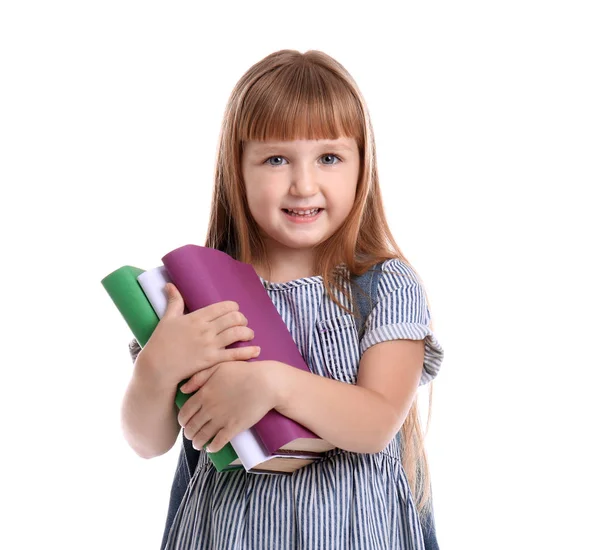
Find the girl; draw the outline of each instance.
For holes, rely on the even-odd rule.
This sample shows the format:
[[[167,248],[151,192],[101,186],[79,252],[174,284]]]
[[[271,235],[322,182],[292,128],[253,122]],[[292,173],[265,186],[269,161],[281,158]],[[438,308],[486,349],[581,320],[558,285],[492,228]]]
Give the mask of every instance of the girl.
[[[226,350],[232,342],[252,339],[252,331],[233,302],[222,302],[183,316],[184,302],[174,285],[167,285],[169,308],[138,357],[122,411],[127,440],[139,454],[148,458],[169,451],[181,430],[197,449],[220,450],[234,435],[252,426],[272,408],[302,424],[337,447],[319,460],[288,475],[249,474],[242,470],[217,473],[204,450],[165,541],[167,549],[357,549],[425,549],[422,521],[431,511],[430,483],[416,400],[418,386],[431,382],[438,373],[444,352],[432,331],[426,293],[418,275],[397,247],[386,221],[378,179],[374,139],[366,105],[354,80],[338,62],[320,51],[281,50],[252,66],[235,86],[227,106],[221,132],[209,229],[206,244],[254,267],[310,369],[310,374],[279,362],[256,360],[247,368],[254,346]],[[356,298],[350,287],[350,274],[361,274],[379,263],[383,268],[376,299],[360,341],[355,326]],[[179,412],[173,406],[178,381],[191,377],[181,390],[193,394]]]

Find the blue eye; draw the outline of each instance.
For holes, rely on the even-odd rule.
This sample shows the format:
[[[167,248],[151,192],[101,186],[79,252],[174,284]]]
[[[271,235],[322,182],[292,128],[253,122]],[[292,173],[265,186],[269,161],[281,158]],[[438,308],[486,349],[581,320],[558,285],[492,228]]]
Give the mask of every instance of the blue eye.
[[[271,156],[273,157],[269,157],[266,162],[268,163],[272,166],[281,166],[281,164],[275,164],[275,165],[270,163],[269,161],[272,159],[283,159],[283,157],[279,156]]]
[[[337,159],[341,162],[341,160],[338,156],[334,154],[329,153],[322,156],[325,157],[333,157]],[[336,164],[338,163],[333,163],[330,165]]]
[[[272,166],[281,166],[284,164],[273,164],[269,161],[272,159],[284,159],[284,157],[278,155],[276,156],[272,156],[268,158],[265,162]],[[337,160],[341,162],[341,161],[340,157],[336,155],[331,153],[323,154],[321,158],[328,157],[333,157],[337,159]],[[332,165],[337,164],[337,162],[335,163],[325,163],[325,165]]]

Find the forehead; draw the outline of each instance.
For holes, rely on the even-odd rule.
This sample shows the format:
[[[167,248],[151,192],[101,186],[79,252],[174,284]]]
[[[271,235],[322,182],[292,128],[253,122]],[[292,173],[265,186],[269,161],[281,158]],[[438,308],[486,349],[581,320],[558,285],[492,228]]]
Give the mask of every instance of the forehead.
[[[261,154],[273,151],[295,151],[311,153],[311,152],[328,148],[333,149],[352,151],[356,150],[356,142],[354,138],[342,137],[344,138],[332,139],[306,140],[296,140],[280,141],[274,140],[260,141],[252,140],[245,142],[245,148],[251,154]]]

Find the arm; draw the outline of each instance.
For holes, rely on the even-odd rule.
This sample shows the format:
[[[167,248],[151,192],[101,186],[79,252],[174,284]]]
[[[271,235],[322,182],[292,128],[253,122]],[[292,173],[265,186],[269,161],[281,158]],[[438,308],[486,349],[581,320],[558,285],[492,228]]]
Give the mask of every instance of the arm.
[[[135,362],[133,375],[127,389],[122,403],[121,414],[122,427],[126,440],[136,453],[143,458],[152,458],[163,454],[172,448],[178,436],[180,427],[177,421],[178,410],[175,404],[176,387],[170,385],[160,377],[159,372],[146,362],[143,349],[139,354]]]
[[[400,429],[411,407],[419,384],[424,356],[424,340],[408,340],[402,339],[378,343],[367,349],[361,358],[356,386],[303,371],[280,362],[273,362],[273,370],[270,376],[274,384],[275,408],[282,414],[295,420],[338,448],[358,453],[375,453],[384,449]]]

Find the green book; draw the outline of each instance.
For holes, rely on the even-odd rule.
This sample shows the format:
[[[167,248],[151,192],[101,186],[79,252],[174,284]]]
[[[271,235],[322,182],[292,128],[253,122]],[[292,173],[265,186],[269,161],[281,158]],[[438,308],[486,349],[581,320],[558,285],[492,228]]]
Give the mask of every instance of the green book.
[[[122,266],[109,274],[100,281],[132,332],[141,347],[145,346],[155,328],[159,322],[159,318],[136,278],[146,270],[131,266]],[[207,453],[218,472],[243,468],[241,461],[229,442],[219,451],[215,453]],[[187,380],[183,380],[178,385],[175,402],[179,409],[192,394],[183,394],[179,389]],[[210,442],[209,441],[204,445],[204,449]]]

